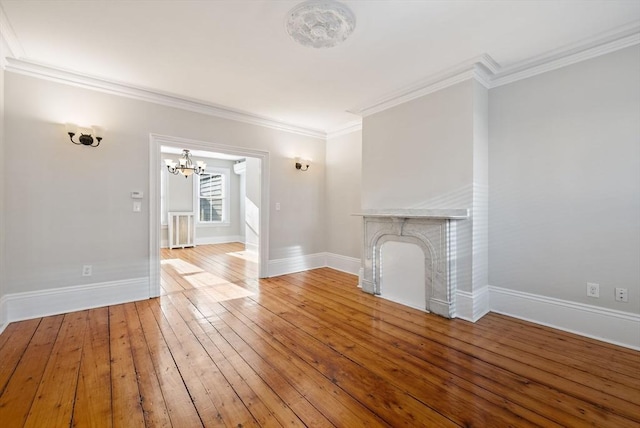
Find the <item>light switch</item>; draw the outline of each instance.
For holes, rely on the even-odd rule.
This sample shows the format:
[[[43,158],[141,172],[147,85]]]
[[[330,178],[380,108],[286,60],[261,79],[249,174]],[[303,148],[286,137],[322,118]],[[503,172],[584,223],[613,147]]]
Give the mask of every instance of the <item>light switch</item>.
[[[281,207],[280,203],[278,202],[276,202],[275,205],[275,209],[276,211],[280,211]]]
[[[133,204],[133,212],[141,212],[141,202],[139,201],[134,201]]]

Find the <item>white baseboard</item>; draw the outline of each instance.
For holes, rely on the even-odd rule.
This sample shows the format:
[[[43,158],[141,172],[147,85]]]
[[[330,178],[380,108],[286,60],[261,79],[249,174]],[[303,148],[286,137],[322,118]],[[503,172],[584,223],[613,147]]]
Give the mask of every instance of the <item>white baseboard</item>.
[[[6,299],[6,295],[5,297],[4,295],[0,297],[0,334],[2,333],[7,326],[8,325],[7,310]]]
[[[244,242],[246,241],[242,238],[239,242],[241,242],[245,243],[245,251],[257,253],[259,253],[259,245],[256,243],[252,243]]]
[[[585,336],[606,342],[630,348],[640,350],[640,315],[537,295],[497,287],[489,286],[491,311],[569,332]]]
[[[326,259],[326,266],[330,268],[358,276],[361,264],[361,259],[332,253],[325,253]]]
[[[278,276],[317,268],[326,267],[326,258],[325,253],[316,253],[316,254],[297,256],[284,259],[280,259],[270,260],[268,263],[268,277]]]
[[[237,242],[244,243],[244,238],[239,235],[234,235],[232,236],[208,237],[196,237],[196,245],[204,245],[219,244]],[[161,248],[167,248],[169,247],[167,239],[161,239]]]
[[[4,295],[1,302],[3,306],[7,323],[82,310],[140,300],[149,298],[149,277],[138,278],[75,286]]]
[[[456,291],[456,317],[472,322],[476,322],[490,311],[490,298],[489,287],[485,286],[477,290],[472,293],[463,291]]]
[[[196,237],[195,241],[197,245],[204,245],[219,244],[237,242],[244,242],[243,238],[238,235],[234,235],[230,236],[226,236],[204,237]]]

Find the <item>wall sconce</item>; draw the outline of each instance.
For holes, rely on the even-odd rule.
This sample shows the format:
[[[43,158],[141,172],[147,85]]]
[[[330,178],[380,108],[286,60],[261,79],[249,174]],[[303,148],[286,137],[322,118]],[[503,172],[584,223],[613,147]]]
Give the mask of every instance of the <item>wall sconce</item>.
[[[79,142],[74,141],[73,138],[78,132],[78,128],[76,124],[67,123],[65,126],[68,134],[70,138],[71,142],[77,145],[81,145],[93,147],[98,147],[100,143],[103,138],[104,130],[100,127],[96,126],[92,126],[90,134],[85,134],[81,132],[79,138],[78,137]],[[98,142],[94,145],[95,140]]]
[[[310,162],[310,160],[302,159],[298,157],[299,158],[295,158],[295,167],[297,170],[306,171],[308,170]]]

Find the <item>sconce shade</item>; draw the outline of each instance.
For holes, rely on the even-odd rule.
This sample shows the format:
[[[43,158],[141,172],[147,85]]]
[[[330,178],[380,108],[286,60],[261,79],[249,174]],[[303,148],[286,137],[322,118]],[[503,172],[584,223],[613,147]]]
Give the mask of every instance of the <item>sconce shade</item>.
[[[77,145],[81,145],[93,147],[98,147],[102,139],[103,139],[104,129],[100,127],[96,126],[92,126],[91,130],[91,134],[80,133],[80,135],[78,138],[78,142],[74,141],[73,137],[78,133],[78,129],[77,125],[68,122],[65,126],[66,131],[70,138],[71,142]]]
[[[297,170],[306,171],[308,170],[310,162],[311,161],[299,158],[295,158],[295,167]]]

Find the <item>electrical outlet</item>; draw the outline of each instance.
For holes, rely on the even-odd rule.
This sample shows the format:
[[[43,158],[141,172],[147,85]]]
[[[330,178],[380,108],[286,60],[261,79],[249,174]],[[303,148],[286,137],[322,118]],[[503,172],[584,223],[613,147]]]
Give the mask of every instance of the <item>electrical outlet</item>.
[[[599,298],[599,284],[595,283],[587,283],[587,296],[590,297]]]
[[[615,288],[615,300],[619,302],[628,302],[628,289],[626,288]]]
[[[91,276],[92,274],[92,265],[83,265],[82,270],[82,276]]]

